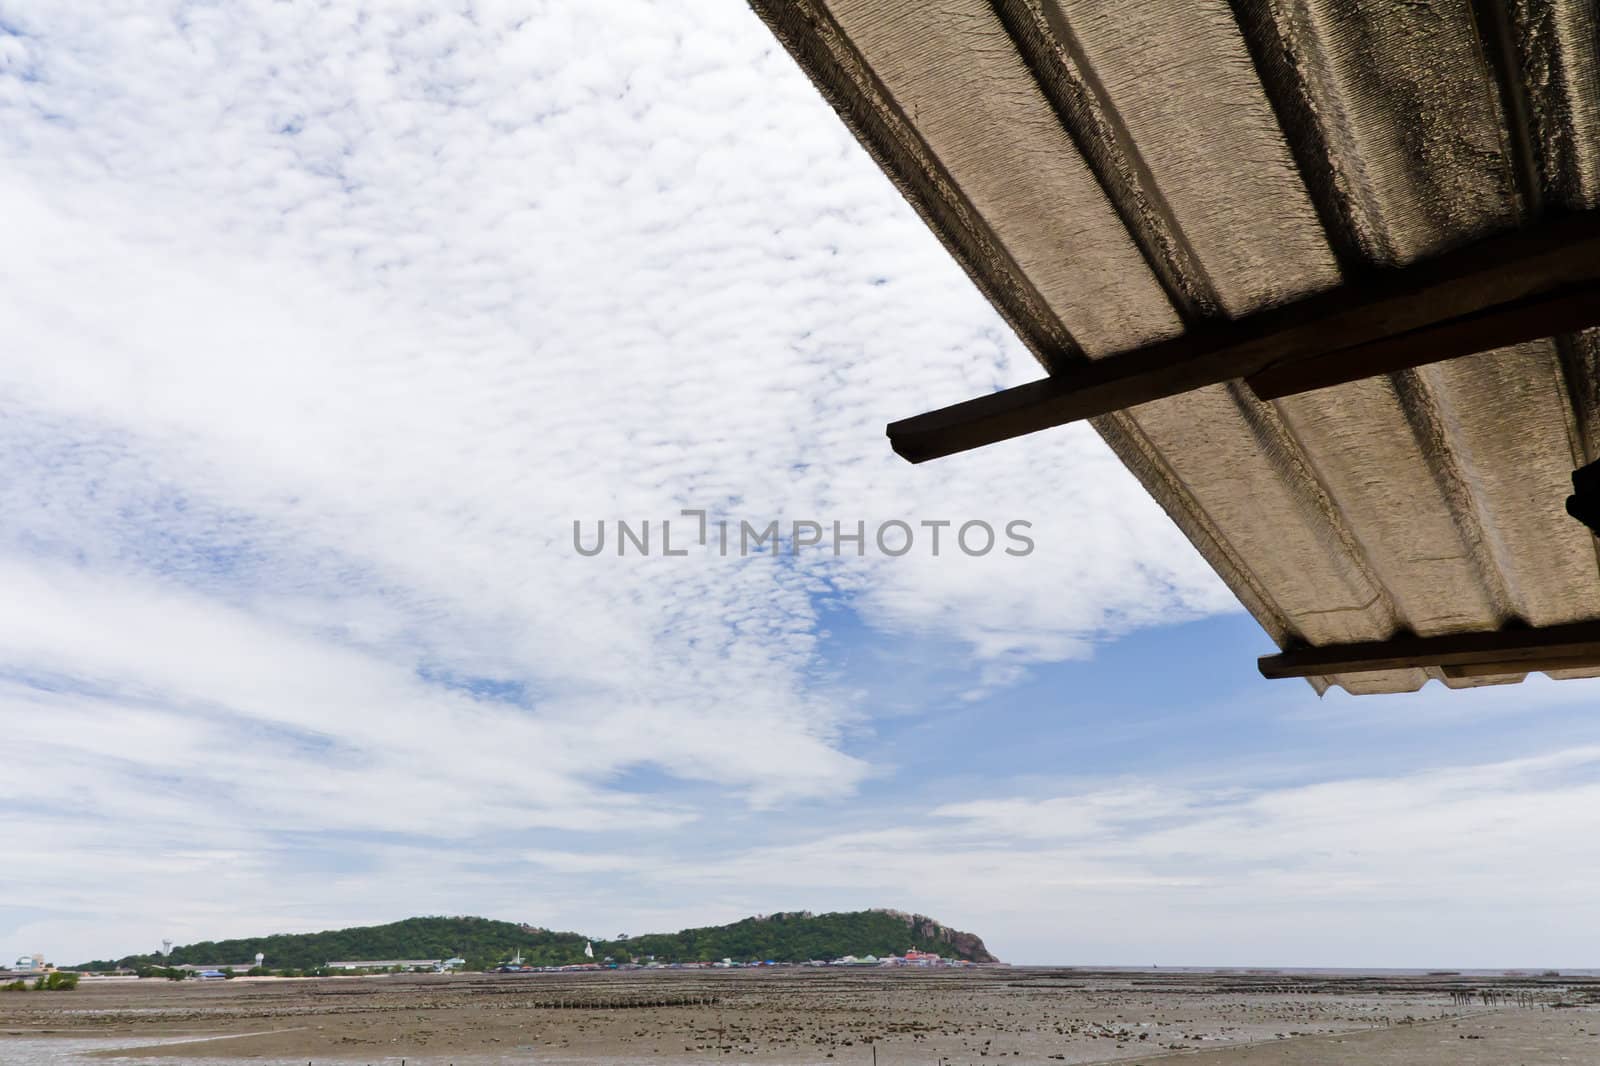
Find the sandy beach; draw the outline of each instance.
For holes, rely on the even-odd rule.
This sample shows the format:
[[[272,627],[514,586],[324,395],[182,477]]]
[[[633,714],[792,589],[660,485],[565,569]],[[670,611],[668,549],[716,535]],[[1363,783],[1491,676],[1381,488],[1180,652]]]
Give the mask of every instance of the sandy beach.
[[[10,993],[0,998],[0,1063],[152,1062],[395,1063],[421,1064],[702,1062],[747,1059],[776,1065],[845,1063],[890,1066],[977,1066],[993,1060],[1022,1064],[1141,1062],[1177,1057],[1213,1064],[1452,1063],[1600,1063],[1600,978],[1341,975],[997,968],[972,971],[922,972],[779,970],[767,971],[425,976],[290,981],[237,979],[228,982],[86,981],[76,993]]]

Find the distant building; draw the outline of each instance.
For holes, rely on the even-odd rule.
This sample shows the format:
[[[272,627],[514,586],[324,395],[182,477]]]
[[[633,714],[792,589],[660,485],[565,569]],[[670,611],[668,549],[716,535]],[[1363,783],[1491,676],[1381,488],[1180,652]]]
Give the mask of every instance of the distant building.
[[[458,956],[445,959],[348,960],[340,961],[331,961],[326,964],[328,969],[348,971],[373,970],[392,970],[396,968],[409,971],[423,969],[441,972],[462,968],[467,963],[464,958]]]
[[[215,972],[220,973],[244,973],[253,968],[254,962],[233,964],[180,964],[172,968],[193,973]]]

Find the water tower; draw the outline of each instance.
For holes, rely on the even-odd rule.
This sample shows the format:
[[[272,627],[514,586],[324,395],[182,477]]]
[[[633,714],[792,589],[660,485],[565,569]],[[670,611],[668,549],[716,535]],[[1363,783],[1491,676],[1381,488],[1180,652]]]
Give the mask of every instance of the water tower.
[[[258,951],[255,955],[255,967],[259,969],[263,966],[264,954]]]

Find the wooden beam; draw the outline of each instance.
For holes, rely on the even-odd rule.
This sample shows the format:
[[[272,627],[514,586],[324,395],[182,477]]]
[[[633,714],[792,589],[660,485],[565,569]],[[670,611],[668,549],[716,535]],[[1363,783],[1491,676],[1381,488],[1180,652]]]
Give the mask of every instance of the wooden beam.
[[[1263,677],[1272,679],[1364,673],[1415,668],[1437,667],[1456,677],[1486,676],[1563,669],[1600,668],[1600,622],[1592,621],[1538,628],[1517,628],[1429,637],[1401,636],[1385,640],[1295,649],[1259,658],[1258,667]]]
[[[1285,360],[1245,378],[1258,399],[1269,400],[1437,362],[1600,325],[1600,284],[1574,286],[1449,320],[1443,323],[1320,356]]]
[[[894,451],[915,463],[1228,381],[1245,378],[1266,398],[1285,395],[1600,324],[1600,213],[1588,213],[1481,241],[1414,266],[1381,274],[1235,322],[1200,328],[1174,339],[1069,367],[1051,377],[890,424],[887,431]]]

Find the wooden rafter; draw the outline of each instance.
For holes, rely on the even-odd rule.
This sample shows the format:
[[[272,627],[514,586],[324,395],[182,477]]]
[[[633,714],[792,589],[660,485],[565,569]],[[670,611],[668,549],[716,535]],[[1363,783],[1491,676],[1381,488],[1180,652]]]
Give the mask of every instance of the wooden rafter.
[[[1521,628],[1426,637],[1400,636],[1385,640],[1295,649],[1258,659],[1260,674],[1269,679],[1355,674],[1415,668],[1439,667],[1448,677],[1465,677],[1502,675],[1561,669],[1600,668],[1600,622],[1585,622],[1538,628]]]
[[[1197,329],[1175,339],[1066,368],[1047,378],[890,424],[887,431],[894,451],[913,462],[921,462],[1224,382],[1243,379],[1265,400],[1600,325],[1600,215],[1585,214],[1494,237],[1404,269],[1385,272],[1239,321]]]

